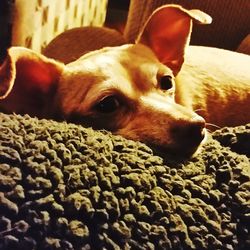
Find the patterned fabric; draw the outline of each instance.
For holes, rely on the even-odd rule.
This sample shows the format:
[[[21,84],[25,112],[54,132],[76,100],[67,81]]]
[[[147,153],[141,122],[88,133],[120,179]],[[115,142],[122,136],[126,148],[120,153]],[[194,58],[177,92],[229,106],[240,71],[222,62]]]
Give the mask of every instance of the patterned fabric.
[[[244,0],[201,0],[140,0],[142,1],[135,0],[131,0],[127,23],[125,30],[125,36],[128,41],[133,42],[142,28],[145,22],[152,12],[158,7],[164,4],[179,4],[188,9],[200,9],[213,17],[213,23],[209,25],[199,25],[195,26],[192,35],[191,43],[197,45],[203,45],[235,50],[243,39],[250,33],[250,1]]]
[[[2,63],[5,58],[6,54],[6,48],[10,46],[11,42],[11,38],[12,22],[12,8],[14,0],[1,0],[0,3],[0,64]]]
[[[93,26],[102,26],[106,18],[107,0],[34,0],[30,1],[22,0],[16,0],[14,8],[15,8],[14,12],[12,45],[25,46],[39,52],[41,51],[43,47],[57,35],[70,28],[90,25]]]

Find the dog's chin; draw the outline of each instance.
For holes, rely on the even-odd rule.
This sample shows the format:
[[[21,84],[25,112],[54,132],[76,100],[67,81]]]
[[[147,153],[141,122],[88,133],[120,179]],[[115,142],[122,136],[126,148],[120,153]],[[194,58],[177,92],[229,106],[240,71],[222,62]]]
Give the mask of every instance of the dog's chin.
[[[180,144],[176,145],[166,145],[148,144],[156,153],[165,158],[169,158],[178,161],[184,161],[196,156],[201,151],[202,147],[202,145],[206,142],[207,138],[207,133],[205,133],[205,136],[200,140],[193,141],[191,145],[189,141],[187,144],[184,140],[180,146]]]
[[[167,147],[151,144],[150,146],[154,151],[155,153],[164,158],[168,158],[177,161],[182,161],[190,159],[191,157],[196,155],[200,150],[200,146],[198,146],[194,148],[187,148],[189,149],[182,147],[177,148]]]

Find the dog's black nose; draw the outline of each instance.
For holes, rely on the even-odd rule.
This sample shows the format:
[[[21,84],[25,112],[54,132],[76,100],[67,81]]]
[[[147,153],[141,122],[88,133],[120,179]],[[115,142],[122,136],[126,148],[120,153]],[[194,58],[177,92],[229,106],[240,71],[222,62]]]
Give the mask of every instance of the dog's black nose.
[[[198,116],[195,117],[187,121],[183,121],[183,120],[178,121],[176,125],[171,129],[171,133],[172,137],[176,143],[177,144],[182,148],[186,148],[190,147],[191,148],[198,147],[198,146],[204,138],[205,136],[205,121],[202,117]]]

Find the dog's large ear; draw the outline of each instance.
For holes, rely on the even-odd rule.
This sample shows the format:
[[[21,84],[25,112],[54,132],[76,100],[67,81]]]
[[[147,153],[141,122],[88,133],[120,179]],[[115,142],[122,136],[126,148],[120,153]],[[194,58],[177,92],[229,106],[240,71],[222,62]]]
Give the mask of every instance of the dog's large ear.
[[[19,105],[23,105],[23,100],[29,100],[30,103],[34,102],[40,98],[40,100],[50,93],[52,89],[54,89],[57,83],[63,69],[64,69],[64,65],[31,50],[21,47],[11,47],[8,51],[7,57],[6,58],[0,69],[0,99],[11,99],[11,104],[14,108],[13,112],[17,110],[14,106]],[[14,104],[15,100],[17,104]]]
[[[151,48],[155,53],[161,62],[168,66],[172,70],[175,75],[179,72],[184,61],[184,56],[186,47],[189,43],[192,29],[192,22],[193,20],[201,24],[207,24],[211,23],[212,19],[210,16],[199,10],[187,10],[178,5],[165,5],[155,10],[149,18],[146,23],[136,42],[144,44]]]
[[[56,84],[59,77],[64,67],[64,65],[35,52],[31,50],[21,47],[11,47],[8,51],[6,59],[0,69],[0,99],[3,99],[7,97],[14,87],[16,85],[18,85],[18,89],[28,90],[32,91],[33,89],[42,93],[40,94],[46,94],[53,85]]]

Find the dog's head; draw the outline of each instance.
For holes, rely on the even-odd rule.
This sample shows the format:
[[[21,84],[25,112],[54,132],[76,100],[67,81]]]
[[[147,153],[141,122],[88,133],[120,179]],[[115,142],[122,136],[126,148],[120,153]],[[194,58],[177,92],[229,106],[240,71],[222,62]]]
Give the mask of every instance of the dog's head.
[[[188,11],[177,5],[167,5],[156,10],[148,20],[136,43],[117,47],[110,47],[88,53],[77,60],[66,65],[24,48],[16,47],[10,48],[7,58],[1,68],[0,73],[0,93],[1,99],[0,108],[9,112],[26,113],[42,117],[55,117],[59,116],[68,120],[98,128],[103,128],[131,139],[139,140],[147,143],[156,145],[174,152],[184,154],[193,154],[204,137],[204,119],[175,102],[175,85],[174,78],[180,70],[184,60],[185,50],[189,42],[193,19],[203,24],[210,22],[209,16],[197,10]]]

